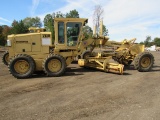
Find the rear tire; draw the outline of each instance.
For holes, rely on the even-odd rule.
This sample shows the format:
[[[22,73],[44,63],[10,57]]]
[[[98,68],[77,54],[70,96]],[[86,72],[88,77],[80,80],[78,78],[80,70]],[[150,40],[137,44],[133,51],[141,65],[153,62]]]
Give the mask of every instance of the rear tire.
[[[58,55],[50,55],[44,60],[43,65],[43,67],[42,65],[44,72],[48,75],[46,76],[51,76],[56,77],[60,76],[65,72],[66,68],[67,64],[66,66],[66,61],[62,56]]]
[[[7,51],[3,54],[2,58],[2,62],[6,65],[8,65],[9,61],[9,52]]]
[[[139,54],[135,57],[134,61],[134,65],[135,69],[136,69],[140,72],[147,72],[151,70],[153,66],[154,62],[154,56],[149,52],[143,52]]]
[[[28,55],[24,54],[20,54],[15,56],[10,60],[8,67],[11,74],[16,78],[22,78],[20,79],[24,78],[27,78],[31,76],[35,70],[35,63],[33,59],[33,58]]]

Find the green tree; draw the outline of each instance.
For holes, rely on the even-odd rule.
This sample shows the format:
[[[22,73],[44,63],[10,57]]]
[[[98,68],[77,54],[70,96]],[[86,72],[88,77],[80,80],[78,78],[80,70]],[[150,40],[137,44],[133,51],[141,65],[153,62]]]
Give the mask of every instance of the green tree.
[[[53,18],[65,18],[65,14],[61,13],[61,11],[59,11],[57,12],[52,14],[53,16]]]
[[[55,36],[54,29],[54,22],[53,18],[51,14],[47,14],[44,19],[44,25],[47,31],[50,31],[52,35],[52,42],[54,43]]]
[[[108,30],[104,24],[103,26],[103,35],[106,36],[108,35]]]
[[[14,20],[11,25],[12,27],[18,24],[18,21]]]
[[[6,44],[7,36],[10,32],[11,27],[10,29],[10,27],[6,25],[2,25],[1,27],[0,25],[0,45],[4,46]]]
[[[155,37],[153,41],[155,45],[160,47],[160,38],[156,37],[156,39]]]
[[[0,45],[3,46],[4,46],[6,42],[5,37],[5,35],[4,37],[1,33],[0,36]]]
[[[146,41],[145,39],[144,44],[146,47],[150,47],[152,44],[151,40],[151,36],[146,36]]]
[[[9,36],[11,29],[12,28],[6,25],[1,26],[3,27],[2,35],[3,34],[6,38],[8,34]]]
[[[28,31],[28,27],[25,25],[24,24],[22,20],[19,21],[19,22],[15,20],[14,20],[12,24],[11,33],[13,34],[17,34],[26,33]]]
[[[142,45],[144,45],[144,42],[142,41],[139,43]]]
[[[3,32],[3,28],[4,27],[0,26],[0,45],[2,45],[3,47],[4,43],[4,37],[2,33]]]
[[[28,27],[42,27],[42,25],[41,21],[39,17],[31,18],[33,17],[25,17],[27,18],[23,19],[24,26],[25,25]]]
[[[92,37],[93,33],[93,30],[90,28],[92,27],[90,27],[87,25],[83,27],[82,32],[85,40],[91,37]]]
[[[66,13],[66,18],[79,18],[79,14],[77,10],[75,9],[73,10],[72,10],[68,13]]]
[[[3,28],[4,27],[0,26],[0,34],[2,34]]]

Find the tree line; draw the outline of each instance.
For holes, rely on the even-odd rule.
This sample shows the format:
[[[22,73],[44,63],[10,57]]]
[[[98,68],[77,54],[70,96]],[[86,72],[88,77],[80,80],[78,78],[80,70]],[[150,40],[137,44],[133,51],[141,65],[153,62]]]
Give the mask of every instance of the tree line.
[[[160,47],[160,38],[158,37],[156,37],[152,40],[151,36],[146,36],[146,39],[143,41],[139,43],[141,44],[143,44],[147,47],[151,47],[149,46],[156,45],[158,47]]]

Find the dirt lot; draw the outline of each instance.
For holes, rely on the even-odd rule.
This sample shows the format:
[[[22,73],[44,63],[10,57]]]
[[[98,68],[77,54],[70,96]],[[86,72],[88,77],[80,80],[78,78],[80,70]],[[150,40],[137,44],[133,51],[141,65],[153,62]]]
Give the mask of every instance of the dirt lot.
[[[133,66],[124,71],[124,75],[116,75],[118,74],[107,73],[91,69],[86,69],[78,67],[78,65],[74,63],[67,68],[67,71],[64,76],[60,77],[46,77],[42,74],[36,75],[29,79],[24,79],[22,80],[14,78],[13,76],[9,74],[7,67],[0,62],[0,120],[72,120],[76,119],[81,120],[160,120],[160,52],[152,52],[155,57],[155,62],[153,70],[150,72],[139,72],[133,69]],[[0,52],[0,58],[2,55]]]

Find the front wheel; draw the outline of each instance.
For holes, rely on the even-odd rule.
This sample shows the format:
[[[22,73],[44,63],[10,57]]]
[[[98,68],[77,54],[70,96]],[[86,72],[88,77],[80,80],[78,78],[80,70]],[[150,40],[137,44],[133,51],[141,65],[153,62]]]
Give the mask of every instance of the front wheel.
[[[62,56],[58,55],[50,55],[44,60],[43,65],[43,67],[42,65],[44,72],[48,75],[46,76],[51,76],[56,77],[60,76],[65,72],[66,66],[66,61]]]
[[[134,61],[134,65],[135,69],[136,69],[140,72],[147,72],[151,70],[153,66],[154,62],[154,57],[151,53],[147,52],[143,52],[139,54],[135,57]]]

